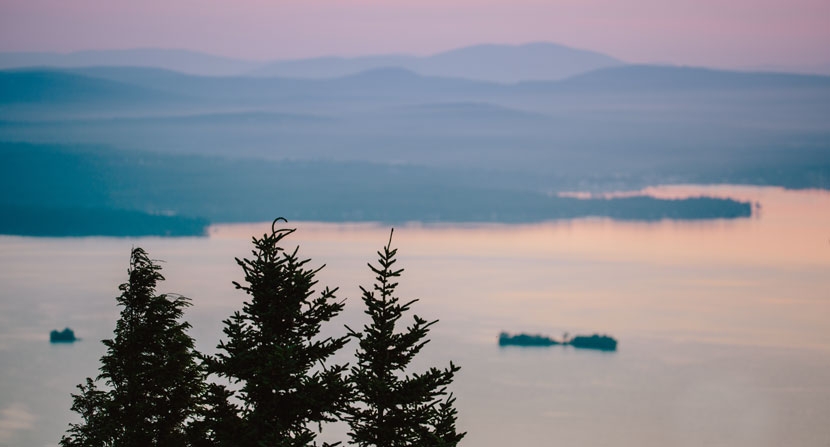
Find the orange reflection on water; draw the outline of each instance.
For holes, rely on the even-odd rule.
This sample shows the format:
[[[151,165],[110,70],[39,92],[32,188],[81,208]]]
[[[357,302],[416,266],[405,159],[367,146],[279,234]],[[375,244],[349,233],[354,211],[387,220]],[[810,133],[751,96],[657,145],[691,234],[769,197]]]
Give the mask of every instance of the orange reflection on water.
[[[738,198],[761,204],[752,218],[700,221],[621,222],[598,218],[519,225],[485,224],[407,224],[396,228],[394,245],[400,249],[401,266],[408,270],[402,283],[402,295],[422,298],[421,305],[448,323],[440,330],[455,331],[455,336],[489,342],[500,330],[537,331],[558,336],[563,331],[604,331],[627,339],[644,336],[668,339],[830,350],[830,330],[825,321],[830,312],[830,193],[817,191],[789,191],[778,188],[673,186],[647,189],[646,193],[669,198],[706,195]],[[390,226],[376,223],[343,224],[290,222],[300,229],[293,241],[303,246],[302,254],[322,263],[334,262],[329,272],[335,285],[365,284],[372,279],[366,275],[365,265],[386,242]],[[266,232],[271,224],[219,225],[212,228],[211,239],[236,239]]]
[[[663,198],[678,198],[699,196],[728,197],[761,205],[754,209],[752,218],[693,221],[624,222],[601,218],[590,218],[530,224],[411,224],[399,225],[396,243],[412,256],[430,255],[465,256],[544,256],[556,253],[602,260],[666,263],[710,263],[789,266],[830,266],[830,191],[790,191],[775,187],[699,186],[680,185],[649,188],[636,192]],[[378,240],[380,234],[392,226],[375,223],[344,223],[289,222],[289,226],[300,228],[299,239],[322,243],[353,244],[357,246],[381,246],[387,239]],[[211,227],[210,238],[246,238],[266,232],[271,224],[247,224],[219,225]]]

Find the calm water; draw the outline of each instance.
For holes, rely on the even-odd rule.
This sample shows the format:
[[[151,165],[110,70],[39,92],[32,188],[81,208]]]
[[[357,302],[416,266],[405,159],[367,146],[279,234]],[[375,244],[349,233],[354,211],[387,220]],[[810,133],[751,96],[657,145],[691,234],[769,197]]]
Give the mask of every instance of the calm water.
[[[760,204],[757,217],[735,221],[626,223],[597,219],[519,226],[404,226],[396,229],[395,240],[402,266],[401,296],[422,299],[415,307],[420,316],[441,319],[418,365],[444,364],[451,359],[463,367],[454,387],[458,400],[461,428],[470,432],[463,445],[480,447],[523,446],[830,446],[830,198],[830,193],[813,191],[792,192],[773,188],[704,187],[668,187],[649,190],[656,195],[671,197],[705,193],[744,198]],[[55,445],[73,416],[68,410],[74,385],[95,374],[103,347],[98,340],[110,337],[118,311],[114,305],[118,284],[125,281],[130,247],[140,245],[165,263],[162,291],[183,293],[195,301],[187,315],[200,349],[210,352],[219,340],[222,322],[245,298],[230,285],[242,276],[233,259],[250,253],[250,235],[263,233],[268,225],[215,226],[209,239],[46,239],[0,237],[0,446]],[[340,295],[347,298],[347,312],[326,331],[342,334],[342,325],[362,322],[358,285],[371,284],[372,276],[365,266],[388,239],[388,226],[301,223],[293,241],[315,265],[326,264],[321,282],[340,288]],[[615,354],[567,349],[500,349],[495,342],[500,330],[538,332],[554,335],[605,332],[618,338],[621,347]],[[73,345],[49,345],[47,332],[69,326],[84,340]],[[333,427],[329,436],[339,438],[341,427]]]

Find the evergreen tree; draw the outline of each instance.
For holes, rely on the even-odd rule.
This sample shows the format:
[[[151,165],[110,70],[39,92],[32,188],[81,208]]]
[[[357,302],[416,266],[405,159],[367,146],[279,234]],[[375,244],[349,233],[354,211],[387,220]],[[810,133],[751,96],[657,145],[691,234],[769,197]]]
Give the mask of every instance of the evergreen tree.
[[[297,250],[287,252],[279,244],[296,229],[275,229],[281,218],[272,223],[271,233],[253,239],[253,259],[235,259],[245,274],[245,284],[234,283],[237,289],[243,289],[251,298],[243,304],[243,309],[224,321],[226,340],[218,344],[219,353],[208,361],[210,371],[239,385],[238,391],[234,394],[241,402],[240,419],[236,421],[220,423],[219,431],[234,430],[233,446],[315,446],[316,433],[311,428],[335,420],[348,401],[348,384],[343,377],[347,367],[340,365],[328,366],[326,360],[345,345],[349,336],[322,339],[318,337],[322,323],[330,320],[342,311],[344,304],[336,300],[335,290],[325,288],[319,295],[313,290],[316,284],[315,275],[323,268],[309,269],[305,265],[310,261],[298,259]]]
[[[61,446],[96,446],[133,447],[191,445],[194,437],[200,437],[188,431],[187,426],[197,412],[203,389],[203,374],[198,362],[193,340],[187,333],[191,324],[181,321],[184,308],[190,304],[188,299],[179,295],[156,294],[155,289],[158,282],[164,280],[159,268],[142,248],[133,248],[131,255],[128,282],[120,285],[121,294],[116,301],[122,308],[112,339],[102,341],[108,349],[101,359],[100,375],[94,381],[88,377],[85,385],[79,385],[80,394],[73,394],[72,410],[81,414],[82,422],[70,425],[67,435],[61,439]],[[98,389],[96,381],[103,381],[107,389]]]
[[[239,445],[238,441],[244,433],[238,405],[233,403],[233,393],[224,386],[214,383],[209,383],[204,395],[198,416],[188,427],[189,433],[194,442],[192,447],[212,447],[235,446]]]
[[[429,368],[426,372],[407,374],[407,367],[428,341],[426,337],[430,328],[437,320],[429,322],[414,314],[414,323],[402,331],[395,331],[398,322],[417,300],[403,302],[395,296],[396,280],[404,270],[394,268],[397,249],[391,249],[392,233],[389,242],[379,254],[379,268],[369,264],[369,268],[376,276],[376,282],[371,290],[361,287],[362,295],[371,323],[365,326],[361,334],[350,330],[350,335],[359,339],[359,348],[356,354],[357,364],[351,368],[350,379],[354,388],[356,405],[351,406],[346,417],[351,429],[349,436],[358,446],[394,447],[413,446],[423,447],[456,446],[466,433],[457,433],[455,426],[457,412],[454,407],[454,397],[445,390],[459,368],[451,362],[448,369]]]

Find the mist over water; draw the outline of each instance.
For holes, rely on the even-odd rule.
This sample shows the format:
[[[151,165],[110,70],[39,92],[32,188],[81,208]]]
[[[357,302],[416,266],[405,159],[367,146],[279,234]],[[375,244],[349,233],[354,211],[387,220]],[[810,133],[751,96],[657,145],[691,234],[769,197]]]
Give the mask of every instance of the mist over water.
[[[469,432],[464,445],[491,447],[507,445],[730,446],[826,446],[830,438],[825,416],[830,413],[830,330],[825,322],[830,309],[830,192],[813,190],[790,191],[777,188],[675,186],[648,190],[662,196],[726,195],[761,204],[752,218],[691,222],[664,221],[640,223],[593,219],[519,225],[485,224],[409,224],[396,227],[394,240],[403,269],[401,297],[421,299],[414,308],[419,316],[440,319],[417,365],[421,367],[457,362],[463,368],[452,388],[458,398],[460,428]],[[230,284],[242,276],[233,259],[250,254],[250,236],[262,234],[271,224],[213,225],[207,238],[46,238],[0,237],[0,441],[0,445],[54,445],[74,416],[69,410],[74,385],[95,374],[103,347],[98,340],[111,337],[117,315],[117,285],[125,280],[130,247],[143,246],[154,259],[164,259],[161,292],[178,292],[194,299],[186,314],[199,349],[211,353],[221,337],[221,321],[241,306],[245,297]],[[346,312],[323,332],[342,335],[344,323],[354,327],[362,321],[358,285],[370,284],[373,277],[365,266],[388,238],[389,225],[289,222],[300,229],[290,240],[315,265],[327,264],[320,274],[321,285],[341,286],[339,296],[347,298]],[[606,353],[555,347],[543,349],[499,348],[495,340],[501,330],[551,335],[606,333],[620,340],[618,352]],[[49,345],[49,330],[71,326],[83,341],[70,345]],[[337,438],[342,428],[334,427],[325,436]]]

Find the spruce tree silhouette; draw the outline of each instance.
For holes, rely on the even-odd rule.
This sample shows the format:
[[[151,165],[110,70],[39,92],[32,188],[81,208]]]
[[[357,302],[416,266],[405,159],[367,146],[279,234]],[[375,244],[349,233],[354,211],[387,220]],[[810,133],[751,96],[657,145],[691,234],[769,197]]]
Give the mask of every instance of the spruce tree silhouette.
[[[241,406],[238,420],[229,422],[217,419],[220,438],[230,439],[235,446],[315,446],[316,433],[311,429],[315,424],[334,421],[347,404],[349,386],[343,376],[346,370],[344,365],[327,365],[325,361],[346,344],[348,336],[322,339],[318,337],[322,323],[330,320],[342,311],[344,304],[336,300],[335,290],[326,288],[318,295],[314,290],[316,283],[315,276],[323,267],[312,269],[305,268],[308,261],[297,258],[297,250],[285,251],[279,244],[297,229],[274,228],[284,218],[278,218],[272,224],[271,233],[253,239],[253,259],[235,259],[245,274],[245,284],[234,283],[237,289],[243,289],[250,297],[241,310],[224,321],[227,340],[219,343],[217,356],[207,358],[209,371],[240,385],[237,392],[215,390],[214,397],[224,392],[238,398]],[[228,436],[227,430],[233,430],[232,436]]]
[[[73,394],[72,410],[81,415],[82,423],[71,424],[67,434],[59,443],[64,447],[97,446],[132,447],[190,445],[195,441],[194,434],[188,431],[188,423],[197,413],[204,386],[202,370],[198,362],[193,340],[187,333],[191,324],[181,321],[184,308],[190,305],[189,299],[182,296],[166,294],[157,295],[155,289],[158,282],[164,280],[159,266],[152,261],[142,248],[133,248],[131,255],[128,282],[120,285],[121,294],[116,301],[122,308],[112,339],[103,340],[108,350],[101,358],[100,374],[95,381],[87,377],[86,383],[78,386],[80,394]],[[98,389],[96,381],[104,381],[106,389]]]
[[[417,300],[402,302],[395,294],[397,281],[404,269],[395,269],[397,249],[391,249],[392,235],[391,231],[389,242],[379,253],[378,267],[368,264],[377,281],[370,290],[361,287],[363,301],[366,307],[365,313],[371,317],[371,323],[365,326],[361,334],[349,329],[351,336],[359,339],[359,347],[356,354],[357,364],[351,368],[350,380],[354,388],[355,402],[347,411],[346,419],[351,429],[348,436],[359,446],[391,447],[416,446],[420,447],[455,446],[466,434],[457,432],[455,425],[457,413],[454,407],[455,398],[445,390],[459,368],[451,362],[448,369],[429,368],[425,373],[406,374],[407,367],[428,341],[426,337],[430,328],[437,320],[429,322],[414,314],[413,324],[402,331],[396,331],[396,324]]]

